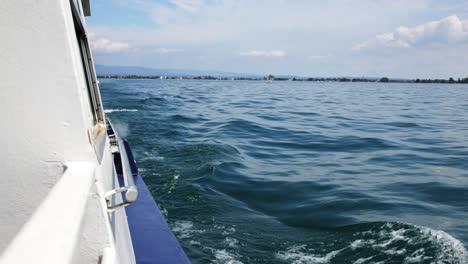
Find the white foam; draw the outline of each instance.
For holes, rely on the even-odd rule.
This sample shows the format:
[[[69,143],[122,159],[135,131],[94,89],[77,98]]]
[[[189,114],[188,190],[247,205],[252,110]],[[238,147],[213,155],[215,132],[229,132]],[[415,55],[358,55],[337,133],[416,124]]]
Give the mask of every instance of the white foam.
[[[193,223],[189,221],[176,221],[173,226],[172,231],[179,237],[177,238],[183,239],[192,237],[195,234],[200,234],[205,232],[205,230],[200,230],[193,228]]]
[[[403,263],[419,263],[430,260],[434,263],[468,264],[468,254],[463,244],[458,240],[443,231],[430,229],[430,228],[399,223],[387,223],[377,228],[379,230],[374,229],[354,234],[360,237],[353,241],[347,246],[343,248],[329,252],[324,255],[316,255],[307,250],[306,245],[292,246],[285,251],[277,252],[276,257],[281,260],[289,263],[298,264],[308,263],[315,264],[328,264],[342,251],[346,252],[358,250],[365,252],[369,249],[377,250],[379,253],[373,256],[367,256],[354,260],[354,264],[375,263],[372,259],[383,253],[389,258],[397,257],[401,259]]]
[[[236,232],[236,229],[234,227],[230,227],[228,228],[224,228],[222,232],[223,235],[230,235]]]
[[[172,181],[168,191],[167,193],[169,194],[172,193],[172,192],[175,188],[178,182],[178,180],[180,176],[179,174],[175,174],[173,178],[173,181]]]
[[[139,110],[133,109],[105,109],[104,112],[106,113],[121,112],[136,112]]]
[[[403,235],[409,230],[401,228],[403,229],[393,230],[389,232],[391,233],[389,233],[384,230],[380,231],[380,233],[379,233],[382,237],[386,236],[390,236],[390,238],[388,240],[381,243],[373,246],[374,248],[378,247],[383,248],[389,247],[388,246],[397,241],[403,240],[407,240],[407,238]]]
[[[344,249],[335,250],[328,253],[324,256],[319,256],[305,252],[307,246],[303,245],[299,245],[301,246],[296,246],[292,247],[285,251],[276,253],[276,257],[281,260],[287,261],[293,264],[325,264],[330,263],[330,259],[331,260]]]
[[[221,250],[217,250],[214,252],[215,258],[216,258],[215,263],[230,264],[243,264],[242,262],[236,259],[234,255],[230,253],[223,249]]]
[[[163,215],[167,220],[168,217],[168,211],[164,208],[160,208],[160,210]]]
[[[189,244],[192,245],[200,246],[201,244],[199,241],[191,240],[190,239]]]
[[[372,255],[371,257],[365,258],[360,258],[353,263],[354,264],[362,264],[372,259],[373,257]]]
[[[438,264],[440,262],[453,263],[468,263],[468,254],[462,242],[451,236],[447,233],[443,231],[439,230],[435,230],[425,227],[418,227],[422,233],[429,237],[432,241],[436,242],[439,246],[441,251],[436,259]]]
[[[153,155],[154,156],[146,156],[140,159],[140,161],[161,161],[165,159],[165,158],[161,156],[157,156]]]
[[[236,232],[235,226],[228,227],[224,225],[216,224],[215,225],[214,223],[213,228],[220,230],[222,230],[222,235],[227,236],[232,234]]]
[[[237,239],[228,237],[226,237],[224,241],[224,243],[228,245],[230,247],[234,248],[238,247],[238,243],[239,243]]]
[[[458,240],[443,231],[431,229],[431,228],[399,223],[386,223],[380,227],[380,231],[366,231],[361,233],[361,235],[373,237],[370,239],[365,239],[361,238],[352,242],[349,247],[353,250],[360,248],[370,247],[384,253],[389,256],[406,255],[403,263],[418,263],[425,260],[432,259],[437,263],[468,263],[468,254],[463,244]],[[402,243],[412,247],[416,246],[416,250],[412,251],[397,245]],[[427,242],[435,247],[435,251],[426,252]],[[358,259],[362,262],[355,262],[356,264],[364,262],[368,259]]]
[[[389,255],[401,255],[406,253],[406,249],[402,249],[398,250],[397,248],[391,248],[393,249],[386,250],[383,252]]]
[[[356,249],[362,247],[365,242],[364,240],[360,239],[353,241],[350,245],[351,249],[355,250]]]

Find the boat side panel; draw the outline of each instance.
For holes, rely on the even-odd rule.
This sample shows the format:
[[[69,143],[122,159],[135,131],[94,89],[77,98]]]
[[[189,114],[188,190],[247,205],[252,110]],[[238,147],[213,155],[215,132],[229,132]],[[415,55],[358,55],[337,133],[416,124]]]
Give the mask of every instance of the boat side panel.
[[[93,126],[93,122],[87,97],[85,80],[79,54],[69,1],[46,0],[42,1],[18,0],[4,0],[0,9],[0,33],[2,40],[0,47],[0,71],[4,77],[0,84],[0,110],[2,114],[2,121],[0,125],[0,166],[2,170],[0,185],[3,201],[0,205],[0,252],[4,249],[30,217],[37,207],[64,173],[67,161],[85,161],[96,162],[96,156],[90,142],[89,134]]]

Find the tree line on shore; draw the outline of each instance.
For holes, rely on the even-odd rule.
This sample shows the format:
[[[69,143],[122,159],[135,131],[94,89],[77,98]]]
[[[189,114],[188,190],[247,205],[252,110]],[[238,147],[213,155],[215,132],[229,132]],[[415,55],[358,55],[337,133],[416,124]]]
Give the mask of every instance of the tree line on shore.
[[[387,77],[377,78],[359,78],[337,77],[329,77],[325,78],[319,77],[276,77],[272,75],[261,77],[235,77],[201,76],[151,76],[129,75],[99,75],[98,79],[161,79],[196,80],[231,80],[272,81],[296,81],[319,82],[369,82],[392,83],[445,83],[449,84],[462,83],[468,83],[468,78],[460,78],[456,79],[452,78],[446,79],[391,79]]]

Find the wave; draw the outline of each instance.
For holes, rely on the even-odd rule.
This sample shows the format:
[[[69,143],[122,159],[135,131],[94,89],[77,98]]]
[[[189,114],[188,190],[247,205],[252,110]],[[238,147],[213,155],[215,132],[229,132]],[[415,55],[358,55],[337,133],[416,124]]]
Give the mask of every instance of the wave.
[[[252,140],[251,143],[257,146],[262,146],[275,147],[281,149],[308,150],[318,152],[340,152],[349,153],[368,152],[388,150],[397,148],[394,143],[387,140],[376,138],[364,138],[352,136],[347,136],[335,138],[316,135],[316,139],[310,140],[310,137],[303,137],[302,141],[295,141],[291,140],[287,141],[275,140]]]
[[[344,232],[352,231],[347,242],[346,240],[343,247],[337,249],[333,249],[327,252],[316,252],[316,248],[309,248],[305,245],[297,245],[287,248],[286,250],[277,252],[276,257],[279,260],[285,261],[296,264],[305,263],[319,264],[332,263],[352,263],[356,264],[371,263],[441,263],[462,264],[468,262],[468,253],[463,245],[460,241],[443,231],[409,224],[394,222],[372,222],[374,223],[358,224],[339,228]]]
[[[422,126],[416,123],[412,122],[386,122],[381,124],[394,127],[405,128],[418,128],[422,127]]]
[[[139,110],[135,109],[105,109],[104,112],[106,113],[121,112],[136,112]]]
[[[339,253],[344,249],[339,250],[335,250],[328,253],[324,256],[318,256],[311,254],[307,254],[304,250],[306,249],[306,245],[300,245],[298,246],[294,246],[288,249],[287,251],[279,252],[276,255],[279,260],[287,261],[296,264],[308,263],[313,264],[322,264],[329,263],[331,259],[332,259]]]
[[[103,83],[103,101],[118,133],[129,137],[145,181],[193,263],[320,263],[468,263],[463,243],[468,247],[467,216],[466,179],[468,147],[466,133],[468,126],[463,115],[468,106],[464,100],[468,90],[431,87],[410,89],[406,86],[387,88],[360,83],[347,85],[322,83],[280,82],[267,87],[261,82],[168,82],[163,85],[156,82]],[[421,225],[430,225],[433,229],[390,221],[410,222]],[[422,103],[427,99],[433,100],[432,104]],[[362,102],[363,96],[370,100]],[[365,222],[378,220],[386,222]]]
[[[195,223],[185,220],[177,221],[171,225],[174,233],[179,239],[187,241],[190,246],[199,250],[211,252],[211,263],[228,264],[243,264],[239,259],[243,257],[237,252],[239,248],[240,242],[235,238],[228,236],[233,234],[236,230],[232,227],[216,224],[211,225],[206,230],[199,227],[199,223]],[[210,243],[202,243],[202,236],[210,236],[212,233],[214,229],[218,234],[222,232],[223,237],[226,237],[221,242],[211,246]]]

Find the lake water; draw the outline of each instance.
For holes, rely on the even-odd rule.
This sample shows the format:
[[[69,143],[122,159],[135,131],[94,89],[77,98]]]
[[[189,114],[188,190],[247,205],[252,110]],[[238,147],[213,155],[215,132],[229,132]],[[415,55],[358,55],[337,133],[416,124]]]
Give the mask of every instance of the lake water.
[[[468,85],[355,83],[337,83],[234,81],[128,80],[101,80],[100,84],[105,110],[119,132],[128,138],[135,152],[142,176],[192,262],[198,263],[468,263],[467,247],[468,243]]]

